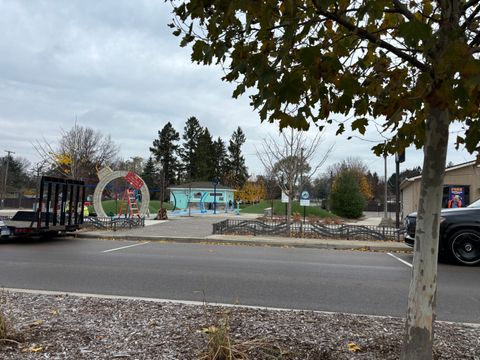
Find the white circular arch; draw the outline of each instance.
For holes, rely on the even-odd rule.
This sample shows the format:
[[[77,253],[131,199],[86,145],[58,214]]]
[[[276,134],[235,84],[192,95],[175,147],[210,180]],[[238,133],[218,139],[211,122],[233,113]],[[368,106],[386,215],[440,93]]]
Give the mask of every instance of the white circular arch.
[[[142,195],[142,203],[138,214],[143,217],[146,215],[149,207],[150,197],[148,187],[141,177],[132,172],[122,170],[118,171],[114,171],[107,167],[98,172],[99,182],[95,189],[93,197],[93,206],[98,217],[107,217],[102,205],[102,194],[106,186],[115,179],[123,178],[137,189],[141,191]],[[132,183],[131,179],[135,180]]]

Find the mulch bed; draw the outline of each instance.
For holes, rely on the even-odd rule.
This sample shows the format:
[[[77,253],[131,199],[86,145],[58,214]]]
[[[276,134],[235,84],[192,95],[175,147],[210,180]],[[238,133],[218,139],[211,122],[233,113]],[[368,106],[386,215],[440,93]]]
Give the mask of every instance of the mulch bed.
[[[240,348],[249,359],[314,359],[318,360],[367,359],[399,359],[404,325],[404,319],[355,315],[315,313],[308,311],[280,311],[188,305],[131,300],[88,298],[69,296],[36,295],[4,291],[0,309],[13,324],[15,335],[11,337],[19,343],[5,342],[0,347],[0,359],[200,359],[207,348],[208,339],[204,329],[228,319],[231,343]],[[461,359],[480,360],[480,328],[457,324],[437,323],[435,332],[434,359]]]

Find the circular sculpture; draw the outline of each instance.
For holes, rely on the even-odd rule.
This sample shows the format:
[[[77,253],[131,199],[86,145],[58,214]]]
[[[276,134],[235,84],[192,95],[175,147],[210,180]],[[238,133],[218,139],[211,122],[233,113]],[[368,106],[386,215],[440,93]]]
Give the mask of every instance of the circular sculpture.
[[[121,178],[123,178],[134,188],[141,191],[142,195],[142,203],[138,213],[141,217],[145,216],[149,208],[150,194],[147,186],[141,177],[132,172],[126,171],[114,171],[108,167],[105,167],[97,173],[100,180],[95,189],[93,199],[93,206],[98,217],[107,217],[102,205],[101,197],[106,186],[112,181]]]

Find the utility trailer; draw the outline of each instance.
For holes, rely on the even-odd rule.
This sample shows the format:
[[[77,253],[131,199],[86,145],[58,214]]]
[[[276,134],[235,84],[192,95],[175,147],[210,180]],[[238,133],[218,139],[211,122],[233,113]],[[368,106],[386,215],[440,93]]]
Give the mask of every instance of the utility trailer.
[[[0,236],[2,239],[7,238],[38,236],[48,237],[57,235],[60,233],[73,232],[79,229],[83,223],[85,196],[85,185],[83,181],[59,178],[47,176],[43,176],[40,181],[37,211],[18,211],[13,217],[9,218],[0,219]]]

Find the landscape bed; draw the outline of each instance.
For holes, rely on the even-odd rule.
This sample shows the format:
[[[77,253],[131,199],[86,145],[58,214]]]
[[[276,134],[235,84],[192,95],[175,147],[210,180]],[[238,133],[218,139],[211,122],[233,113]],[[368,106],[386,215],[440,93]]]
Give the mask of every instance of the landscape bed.
[[[204,329],[220,324],[223,319],[228,318],[230,326],[230,339],[234,347],[244,350],[249,359],[386,359],[399,359],[405,320],[397,318],[356,315],[316,313],[309,311],[277,311],[261,309],[232,308],[152,302],[142,300],[106,299],[59,295],[39,295],[16,292],[4,292],[2,296],[2,310],[13,323],[18,343],[4,342],[0,349],[0,359],[37,359],[42,358],[63,359],[200,359],[207,348],[207,336]],[[434,349],[434,359],[480,359],[480,327],[439,322],[436,326]]]

